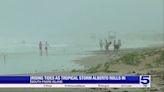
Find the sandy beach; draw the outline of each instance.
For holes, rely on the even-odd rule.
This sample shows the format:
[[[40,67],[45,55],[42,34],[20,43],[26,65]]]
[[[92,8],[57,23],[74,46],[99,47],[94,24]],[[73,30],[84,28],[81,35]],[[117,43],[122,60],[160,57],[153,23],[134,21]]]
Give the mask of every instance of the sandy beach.
[[[90,74],[95,74],[118,75],[151,75],[152,77],[152,86],[150,90],[148,92],[151,90],[154,90],[153,92],[163,92],[164,86],[164,62],[163,64],[164,57],[163,59],[164,52],[164,48],[162,47],[154,47],[152,48],[147,48],[129,49],[122,50],[118,53],[113,53],[112,50],[109,54],[105,54],[104,51],[97,51],[92,53],[94,53],[92,56],[80,59],[81,60],[76,60],[75,62],[81,65],[86,67],[86,70],[80,71],[79,72]],[[145,92],[144,90],[140,90],[139,92]],[[73,72],[78,72],[78,70],[74,70]],[[136,90],[131,90],[128,92],[132,92]],[[155,90],[156,89],[156,91]]]

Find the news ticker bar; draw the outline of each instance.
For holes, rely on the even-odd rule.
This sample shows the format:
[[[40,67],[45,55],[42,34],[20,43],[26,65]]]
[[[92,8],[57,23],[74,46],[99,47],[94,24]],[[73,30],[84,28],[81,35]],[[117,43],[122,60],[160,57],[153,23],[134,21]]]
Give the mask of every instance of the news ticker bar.
[[[7,88],[5,87],[12,88],[46,88],[44,87],[53,88],[98,88],[114,88],[141,88],[150,87],[151,85],[151,76],[147,75],[144,75],[140,76],[0,76],[0,88]]]

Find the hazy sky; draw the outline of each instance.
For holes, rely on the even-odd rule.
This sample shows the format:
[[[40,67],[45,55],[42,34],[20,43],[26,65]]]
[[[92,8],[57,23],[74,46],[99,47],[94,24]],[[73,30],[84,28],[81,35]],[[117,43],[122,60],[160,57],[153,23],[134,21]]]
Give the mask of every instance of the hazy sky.
[[[162,31],[163,21],[163,4],[162,0],[0,0],[0,34],[6,37],[12,35],[16,35],[29,36],[33,34],[42,35],[42,34],[47,35],[51,35],[62,32],[79,31],[105,31],[109,30],[120,31]]]

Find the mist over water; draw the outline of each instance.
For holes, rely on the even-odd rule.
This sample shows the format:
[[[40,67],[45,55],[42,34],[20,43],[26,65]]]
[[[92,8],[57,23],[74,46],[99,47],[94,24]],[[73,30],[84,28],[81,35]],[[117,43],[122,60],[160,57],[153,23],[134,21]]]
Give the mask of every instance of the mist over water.
[[[39,41],[42,41],[44,45],[45,41],[47,41],[50,46],[50,48],[57,49],[65,49],[63,50],[68,51],[71,49],[72,52],[74,52],[74,50],[79,50],[88,51],[99,50],[99,40],[103,40],[104,44],[106,39],[110,41],[113,41],[114,39],[119,40],[119,38],[122,42],[122,47],[120,48],[136,48],[154,46],[159,46],[163,44],[163,35],[162,31],[160,32],[151,31],[146,32],[142,31],[134,32],[124,32],[120,31],[120,32],[107,31],[87,32],[84,31],[80,32],[64,32],[63,30],[63,33],[58,33],[55,35],[51,35],[43,34],[43,36],[39,38],[37,34],[30,35],[30,37],[22,37],[16,36],[17,33],[11,35],[6,39],[2,39],[6,37],[1,36],[0,38],[1,43],[0,44],[0,48],[1,52],[15,53],[20,52],[29,52],[38,51],[39,47]],[[116,38],[110,38],[110,36],[116,36]],[[113,47],[114,46],[110,46],[111,50]]]
[[[4,41],[6,42],[1,41],[0,49],[1,51],[1,58],[0,56],[1,66],[1,74],[12,74],[17,73],[15,74],[24,73],[28,73],[45,72],[60,71],[76,69],[81,69],[84,67],[75,63],[73,60],[79,59],[83,57],[88,56],[88,51],[94,51],[99,50],[99,39],[103,39],[104,43],[106,38],[107,40],[109,35],[105,34],[110,32],[85,32],[77,33],[73,32],[75,33],[71,33],[59,36],[50,37],[42,38],[46,40],[41,40],[43,43],[47,41],[50,46],[48,51],[49,55],[48,56],[43,53],[43,57],[39,55],[39,40],[37,40],[37,38],[31,36],[30,39],[24,39],[13,37],[13,39],[11,40]],[[142,34],[140,33],[128,33],[124,34],[120,32],[120,34],[118,31],[116,39],[121,39],[122,43],[122,45],[121,49],[128,48],[140,48],[145,47],[158,46],[162,45],[163,41],[162,40],[162,34],[160,33],[152,33],[150,32]],[[111,51],[113,49],[113,45],[111,45],[110,47]],[[4,54],[6,59],[4,62]],[[75,34],[73,35],[70,34]]]

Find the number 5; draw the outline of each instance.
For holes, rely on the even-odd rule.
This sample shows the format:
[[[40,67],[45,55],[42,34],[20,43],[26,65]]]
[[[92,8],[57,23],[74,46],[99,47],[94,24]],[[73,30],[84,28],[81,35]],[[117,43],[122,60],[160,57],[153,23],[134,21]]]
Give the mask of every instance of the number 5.
[[[141,76],[141,83],[144,84],[149,84],[150,82],[150,77],[148,76]]]

